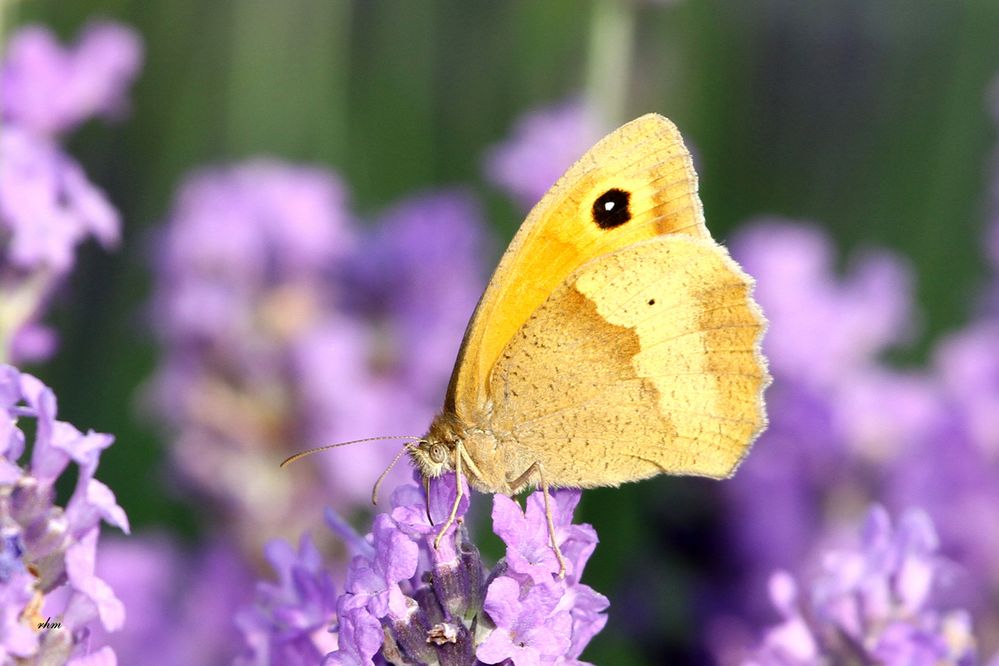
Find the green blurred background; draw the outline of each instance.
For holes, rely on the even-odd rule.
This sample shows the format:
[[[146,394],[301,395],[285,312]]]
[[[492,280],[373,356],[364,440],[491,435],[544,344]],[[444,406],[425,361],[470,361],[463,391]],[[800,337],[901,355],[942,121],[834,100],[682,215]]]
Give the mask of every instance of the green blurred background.
[[[328,165],[343,175],[352,193],[354,210],[364,215],[415,191],[453,183],[466,183],[482,194],[501,249],[522,219],[517,207],[482,181],[481,161],[486,147],[505,138],[518,115],[583,94],[614,124],[652,110],[673,118],[695,150],[708,224],[721,239],[752,215],[772,214],[812,220],[828,229],[844,251],[872,244],[894,248],[913,262],[923,326],[901,363],[919,360],[935,335],[962,324],[985,270],[980,245],[989,207],[995,132],[988,97],[999,63],[999,3],[989,0],[959,2],[738,0],[660,2],[492,1],[154,0],[25,0],[7,8],[8,27],[38,20],[69,40],[87,20],[102,15],[134,25],[145,40],[146,64],[132,95],[132,115],[118,128],[92,123],[70,138],[68,149],[119,207],[125,221],[125,247],[112,255],[88,246],[53,317],[64,342],[58,355],[40,372],[60,396],[62,416],[75,424],[117,434],[120,444],[107,451],[101,473],[139,529],[164,522],[191,539],[197,536],[197,517],[162,485],[162,442],[136,409],[136,390],[152,372],[155,351],[142,317],[149,292],[148,231],[163,220],[176,185],[190,168],[262,154]],[[652,622],[660,635],[655,645],[637,644],[612,604],[610,626],[583,656],[597,663],[648,663],[689,650],[695,600],[688,572],[700,569],[706,544],[697,527],[713,515],[711,489],[703,481],[662,478],[616,490],[586,493],[582,518],[594,523],[603,540],[587,573],[588,583],[613,596],[623,574],[655,557],[660,603]]]

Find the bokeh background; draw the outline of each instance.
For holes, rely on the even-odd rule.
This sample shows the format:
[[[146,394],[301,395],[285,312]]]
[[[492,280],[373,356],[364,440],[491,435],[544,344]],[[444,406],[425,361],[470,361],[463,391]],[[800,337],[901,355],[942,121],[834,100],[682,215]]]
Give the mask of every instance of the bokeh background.
[[[149,383],[163,360],[151,309],[157,231],[167,222],[180,184],[196,169],[262,156],[332,169],[341,179],[360,230],[405,196],[460,185],[489,226],[479,259],[483,279],[524,216],[523,205],[490,179],[486,163],[491,150],[509,139],[523,115],[568,104],[583,105],[595,126],[610,128],[648,111],[674,119],[695,155],[708,227],[724,242],[755,218],[775,216],[803,221],[828,237],[836,273],[847,269],[850,253],[878,247],[895,253],[913,276],[914,314],[883,359],[887,367],[919,370],[930,364],[937,341],[979,315],[992,273],[984,247],[994,212],[999,4],[986,0],[951,3],[755,0],[480,2],[102,0],[5,2],[6,33],[25,23],[43,23],[69,42],[89,19],[110,18],[133,26],[144,40],[145,64],[129,95],[131,112],[119,124],[87,123],[64,143],[122,214],[124,243],[113,253],[87,243],[46,319],[58,332],[61,347],[50,360],[27,366],[59,395],[61,418],[117,437],[102,459],[101,476],[129,514],[135,534],[157,532],[194,550],[216,538],[220,517],[171,472],[172,431],[147,408]],[[709,663],[718,634],[705,630],[721,597],[717,581],[743,580],[747,565],[726,535],[734,512],[716,483],[694,479],[660,478],[624,487],[585,492],[577,519],[593,524],[601,538],[584,580],[611,599],[609,624],[583,656],[598,664]],[[297,509],[304,522],[322,526],[322,497]],[[746,607],[767,606],[765,585],[739,592],[758,597]],[[323,465],[348,465],[353,452],[339,451]],[[448,266],[441,265],[438,279],[449,280]],[[214,459],[204,460],[210,478]]]

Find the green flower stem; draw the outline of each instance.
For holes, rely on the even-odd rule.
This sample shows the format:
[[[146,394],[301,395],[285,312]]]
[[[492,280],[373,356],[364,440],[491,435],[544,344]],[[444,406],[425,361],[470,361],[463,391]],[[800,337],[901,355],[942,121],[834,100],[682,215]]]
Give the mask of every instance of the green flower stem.
[[[31,276],[11,291],[0,290],[0,363],[10,363],[13,340],[19,329],[33,318],[44,298],[50,283],[50,277],[48,271],[39,271]]]
[[[590,38],[585,101],[589,112],[597,127],[606,129],[618,126],[625,120],[626,101],[628,96],[636,19],[635,0],[594,0]]]

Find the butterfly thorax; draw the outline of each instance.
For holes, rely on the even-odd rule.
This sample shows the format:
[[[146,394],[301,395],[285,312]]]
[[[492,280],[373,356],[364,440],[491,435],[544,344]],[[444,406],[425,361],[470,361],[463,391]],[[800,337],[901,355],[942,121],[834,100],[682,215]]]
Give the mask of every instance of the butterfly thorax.
[[[410,456],[414,464],[425,478],[433,478],[456,469],[463,450],[461,469],[471,486],[483,492],[511,494],[517,490],[511,487],[506,472],[511,463],[501,455],[503,451],[510,451],[509,447],[501,447],[497,438],[491,429],[466,423],[453,412],[445,411],[436,416],[423,440],[410,449]]]

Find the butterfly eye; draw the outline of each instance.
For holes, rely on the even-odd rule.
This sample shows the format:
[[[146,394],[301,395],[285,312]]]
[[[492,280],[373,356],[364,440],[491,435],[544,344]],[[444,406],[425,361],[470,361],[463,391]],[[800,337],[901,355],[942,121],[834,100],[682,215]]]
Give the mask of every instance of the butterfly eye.
[[[631,219],[631,213],[629,209],[630,193],[617,188],[612,188],[603,193],[594,203],[592,209],[593,221],[602,229],[609,229],[617,227],[625,223]]]
[[[440,444],[434,444],[430,449],[429,454],[431,461],[437,464],[441,464],[444,463],[447,457],[447,452],[445,447]]]

